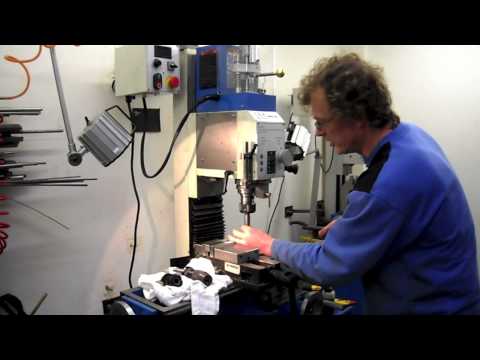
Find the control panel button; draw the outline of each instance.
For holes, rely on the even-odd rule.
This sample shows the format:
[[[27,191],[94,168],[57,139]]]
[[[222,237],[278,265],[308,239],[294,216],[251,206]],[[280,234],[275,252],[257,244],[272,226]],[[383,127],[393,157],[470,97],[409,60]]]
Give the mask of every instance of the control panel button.
[[[154,67],[157,68],[161,66],[162,65],[162,61],[159,59],[154,59],[153,64]]]
[[[173,89],[177,88],[180,84],[180,82],[179,78],[175,76],[172,76],[167,79],[167,84],[169,88]]]
[[[178,65],[174,62],[172,61],[168,61],[167,64],[167,69],[170,71],[174,71],[177,67],[178,69]]]
[[[159,90],[161,89],[163,85],[162,82],[162,75],[159,73],[155,73],[153,77],[153,85],[154,89]]]

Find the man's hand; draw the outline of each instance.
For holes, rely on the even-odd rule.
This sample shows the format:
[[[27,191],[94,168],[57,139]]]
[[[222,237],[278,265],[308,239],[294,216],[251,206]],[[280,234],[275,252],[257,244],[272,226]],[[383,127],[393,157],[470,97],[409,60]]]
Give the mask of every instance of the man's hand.
[[[334,225],[337,220],[333,220],[320,230],[319,229],[318,235],[321,240],[325,238],[325,237],[329,231]]]
[[[228,235],[228,239],[242,246],[250,248],[258,248],[261,253],[267,256],[271,256],[271,248],[273,239],[270,235],[259,229],[251,227],[243,224],[239,230],[233,229],[232,235]]]

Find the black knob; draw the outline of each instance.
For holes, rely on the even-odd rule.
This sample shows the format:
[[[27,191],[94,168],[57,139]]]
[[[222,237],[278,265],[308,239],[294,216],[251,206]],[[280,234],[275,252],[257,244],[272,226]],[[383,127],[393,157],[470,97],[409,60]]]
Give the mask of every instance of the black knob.
[[[174,71],[177,67],[178,69],[178,65],[176,64],[174,63],[176,62],[170,61],[167,63],[167,67],[169,71]]]
[[[154,67],[157,68],[161,66],[162,62],[162,61],[158,59],[154,59],[153,64]]]
[[[297,174],[298,170],[298,165],[295,164],[290,166],[285,166],[285,171],[291,172],[292,173]]]

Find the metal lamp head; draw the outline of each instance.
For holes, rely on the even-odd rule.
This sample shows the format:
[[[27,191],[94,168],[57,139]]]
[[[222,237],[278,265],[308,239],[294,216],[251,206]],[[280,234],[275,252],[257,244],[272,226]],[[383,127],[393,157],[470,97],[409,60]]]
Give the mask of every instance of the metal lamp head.
[[[112,163],[126,150],[132,139],[131,134],[111,115],[105,111],[97,117],[84,129],[79,137],[79,140],[82,144],[85,150],[83,152],[91,152],[96,159],[106,167]]]

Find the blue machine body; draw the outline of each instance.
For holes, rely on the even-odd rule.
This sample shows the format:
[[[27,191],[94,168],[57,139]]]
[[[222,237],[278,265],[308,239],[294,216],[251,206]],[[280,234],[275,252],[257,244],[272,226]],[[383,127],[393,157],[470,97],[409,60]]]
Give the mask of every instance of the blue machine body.
[[[129,305],[130,305],[136,315],[158,315],[160,311],[145,301],[140,301],[133,297],[128,295],[124,295],[120,298]],[[136,288],[132,293],[139,297],[143,298],[143,290],[140,288]]]
[[[220,308],[218,315],[276,315],[291,316],[290,307],[288,301],[281,305],[275,309],[267,309],[262,306],[260,306],[255,296],[247,292],[239,292],[234,290],[221,293]],[[191,309],[190,304],[184,302],[170,306],[163,306],[157,302],[150,301],[144,298],[142,289],[140,287],[131,289],[122,292],[120,299],[128,304],[136,315],[191,315]],[[341,310],[335,310],[333,315],[356,315],[361,314],[357,305]],[[305,294],[300,294],[297,298],[297,311],[299,313]]]
[[[197,54],[195,60],[196,73],[195,86],[196,102],[208,95],[218,94],[222,95],[221,99],[217,102],[210,101],[203,104],[197,108],[197,112],[210,112],[233,111],[249,110],[258,111],[276,111],[276,98],[275,96],[249,92],[243,92],[237,93],[232,72],[228,70],[229,65],[232,61],[232,56],[235,52],[236,47],[229,45],[215,45],[197,48]]]

